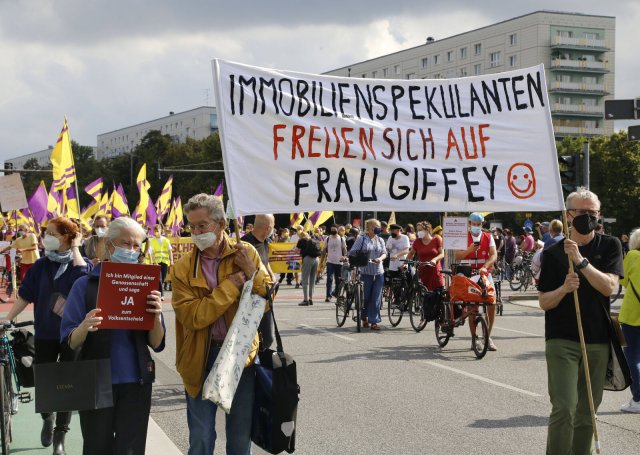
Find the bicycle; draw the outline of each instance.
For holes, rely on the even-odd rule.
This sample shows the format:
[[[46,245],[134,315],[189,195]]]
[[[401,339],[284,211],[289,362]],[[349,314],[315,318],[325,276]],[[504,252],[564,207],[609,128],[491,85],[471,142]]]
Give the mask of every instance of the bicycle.
[[[362,315],[364,303],[364,293],[363,284],[360,278],[360,274],[359,267],[353,267],[346,264],[343,267],[343,277],[338,284],[335,292],[336,298],[335,307],[336,305],[336,320],[338,327],[342,327],[351,312],[352,319],[356,322],[357,332],[361,332],[362,320]]]
[[[16,361],[11,343],[8,337],[7,333],[26,326],[33,325],[33,321],[26,321],[18,323],[8,321],[0,324],[0,408],[2,409],[3,417],[0,423],[0,435],[2,451],[3,455],[9,454],[9,450],[12,439],[11,422],[12,416],[18,412],[18,402],[23,403],[28,403],[32,400],[30,392],[20,392],[20,385],[16,369]]]
[[[441,300],[438,306],[437,314],[434,324],[435,333],[437,342],[440,347],[445,347],[451,338],[455,336],[454,329],[464,325],[467,318],[474,318],[476,326],[476,336],[472,338],[472,347],[477,359],[482,359],[486,354],[489,344],[489,335],[488,326],[484,316],[485,308],[487,304],[478,302],[451,301],[449,297],[449,283],[447,282],[444,290],[441,295]],[[443,275],[449,277],[453,275],[452,270],[442,270]]]
[[[411,274],[410,271],[400,271],[400,277],[392,278],[391,283],[391,290],[387,295],[387,310],[390,323],[394,328],[399,324],[405,312],[409,313],[410,320],[412,327],[416,332],[420,332],[426,327],[427,321],[424,314],[424,308],[423,303],[428,291],[420,279],[418,271],[420,267],[428,266],[433,267],[431,261],[423,262],[412,260],[403,260],[409,267],[414,266],[416,267],[415,273]]]
[[[511,279],[509,281],[510,286],[513,291],[522,290],[520,291],[526,292],[529,286],[533,285],[535,281],[531,269],[531,263],[533,255],[525,253],[521,256],[518,256],[514,259],[512,267]]]
[[[502,281],[506,276],[506,268],[508,265],[504,257],[498,259],[494,265],[492,273],[496,295],[496,313],[499,315],[503,315],[503,305],[501,293],[501,285]]]

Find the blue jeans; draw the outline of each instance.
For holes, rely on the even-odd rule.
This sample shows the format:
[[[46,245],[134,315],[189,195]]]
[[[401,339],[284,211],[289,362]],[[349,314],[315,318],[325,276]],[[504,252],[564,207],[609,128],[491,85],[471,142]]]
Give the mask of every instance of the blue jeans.
[[[624,324],[620,324],[628,346],[623,348],[624,353],[631,373],[632,382],[630,387],[633,399],[636,402],[640,401],[640,326],[632,326]]]
[[[226,415],[225,429],[226,433],[226,454],[231,455],[251,455],[251,431],[254,395],[255,374],[254,367],[250,367],[244,369],[233,400],[230,414]],[[202,390],[196,399],[186,394],[187,404],[187,416],[189,432],[189,448],[188,455],[212,455],[214,451],[216,438],[215,421],[217,405],[209,400],[202,400]],[[220,350],[219,348],[211,348],[207,363],[205,379],[211,369]]]
[[[326,267],[327,282],[326,283],[326,296],[327,298],[331,297],[333,290],[333,283],[334,277],[336,282],[336,287],[341,277],[342,264],[333,264],[327,262]]]
[[[381,296],[384,283],[384,274],[370,275],[361,274],[361,277],[363,282],[364,294],[364,301],[366,309],[366,313],[363,312],[363,317],[367,317],[370,324],[377,324],[381,322],[380,309]]]

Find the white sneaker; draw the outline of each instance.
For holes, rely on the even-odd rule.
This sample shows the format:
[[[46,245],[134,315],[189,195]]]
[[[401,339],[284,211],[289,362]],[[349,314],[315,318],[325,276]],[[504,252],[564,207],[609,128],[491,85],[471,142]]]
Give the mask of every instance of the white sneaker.
[[[490,351],[497,351],[497,348],[493,342],[491,338],[489,338],[488,349]]]
[[[640,413],[640,401],[634,401],[632,398],[628,403],[621,406],[620,410],[624,412],[633,413]]]

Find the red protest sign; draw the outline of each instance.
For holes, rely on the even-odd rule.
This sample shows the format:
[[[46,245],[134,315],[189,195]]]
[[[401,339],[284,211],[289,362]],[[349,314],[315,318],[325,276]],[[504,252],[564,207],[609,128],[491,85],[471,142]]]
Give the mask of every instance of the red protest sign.
[[[130,264],[124,263],[102,262],[97,299],[97,307],[102,310],[99,315],[103,318],[100,328],[107,329],[152,330],[154,322],[154,314],[147,312],[147,296],[154,290],[159,290],[160,282],[160,266],[156,265]]]

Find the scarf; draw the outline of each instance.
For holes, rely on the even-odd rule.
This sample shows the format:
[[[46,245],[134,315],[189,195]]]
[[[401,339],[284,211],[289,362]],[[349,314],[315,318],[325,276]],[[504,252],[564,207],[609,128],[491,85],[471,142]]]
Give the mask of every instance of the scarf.
[[[54,277],[54,280],[58,279],[67,269],[68,265],[73,259],[72,251],[69,250],[62,252],[46,250],[46,255],[48,259],[61,265],[58,268]]]

